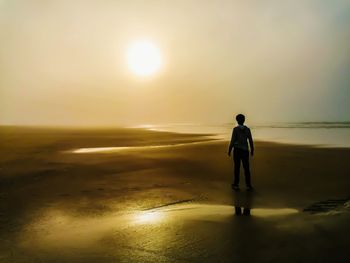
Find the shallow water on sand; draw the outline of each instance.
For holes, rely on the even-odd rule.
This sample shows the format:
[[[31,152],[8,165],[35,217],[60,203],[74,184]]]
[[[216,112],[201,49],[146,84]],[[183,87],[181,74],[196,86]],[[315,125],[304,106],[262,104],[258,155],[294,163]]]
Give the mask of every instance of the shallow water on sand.
[[[137,146],[129,146],[109,147],[98,147],[82,148],[74,149],[69,152],[81,154],[84,153],[109,153],[125,151],[140,150],[144,150],[155,149],[172,147],[177,146],[182,146],[190,144],[198,144],[203,142],[190,142],[186,143],[178,143],[161,145],[157,145]]]
[[[123,231],[127,229],[141,229],[148,225],[160,225],[162,226],[171,225],[175,222],[184,222],[193,220],[211,222],[221,222],[226,220],[235,215],[235,207],[228,205],[200,204],[181,204],[172,206],[150,209],[143,211],[133,211],[121,213],[109,213],[105,215],[93,216],[78,216],[69,214],[63,210],[52,208],[45,211],[26,226],[20,239],[23,247],[82,247],[89,246],[98,241],[104,236],[114,232]],[[290,208],[252,208],[248,216],[265,218],[289,216],[300,212],[296,209]]]

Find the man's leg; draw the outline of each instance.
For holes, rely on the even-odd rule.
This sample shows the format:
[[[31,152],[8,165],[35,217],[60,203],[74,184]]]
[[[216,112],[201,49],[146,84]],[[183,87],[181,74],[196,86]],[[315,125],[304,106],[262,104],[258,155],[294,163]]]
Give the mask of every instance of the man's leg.
[[[238,150],[234,150],[233,158],[234,162],[234,186],[239,186],[240,172],[240,167],[241,157]]]
[[[242,157],[242,162],[244,170],[246,186],[248,187],[252,187],[251,183],[251,179],[249,163],[249,152],[247,151],[245,151]]]

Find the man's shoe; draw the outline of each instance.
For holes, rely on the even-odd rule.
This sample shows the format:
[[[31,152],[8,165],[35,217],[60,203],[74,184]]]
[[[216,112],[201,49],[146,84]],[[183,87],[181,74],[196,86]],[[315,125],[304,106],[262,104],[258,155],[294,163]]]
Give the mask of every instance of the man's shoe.
[[[233,190],[238,191],[240,190],[239,186],[235,185],[232,184],[231,186]]]
[[[246,190],[249,191],[253,191],[255,189],[251,186],[248,186]]]

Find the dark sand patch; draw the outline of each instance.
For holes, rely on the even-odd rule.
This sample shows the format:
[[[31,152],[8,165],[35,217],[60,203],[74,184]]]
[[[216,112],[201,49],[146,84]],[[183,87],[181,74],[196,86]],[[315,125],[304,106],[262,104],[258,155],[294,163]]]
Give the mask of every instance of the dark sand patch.
[[[320,213],[322,213],[334,211],[340,212],[345,209],[349,209],[350,208],[349,205],[350,200],[348,199],[328,199],[330,200],[320,201],[310,205],[303,210],[305,212],[309,212],[313,214]]]

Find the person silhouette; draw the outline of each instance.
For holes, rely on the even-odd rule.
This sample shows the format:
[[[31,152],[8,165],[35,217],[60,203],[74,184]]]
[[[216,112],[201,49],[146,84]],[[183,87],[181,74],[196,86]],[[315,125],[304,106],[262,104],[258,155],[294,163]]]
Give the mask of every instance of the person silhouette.
[[[254,154],[254,146],[252,137],[250,129],[244,125],[245,120],[245,116],[243,114],[239,114],[235,117],[238,124],[237,126],[233,128],[231,140],[229,146],[228,152],[228,156],[231,156],[232,148],[233,150],[234,174],[234,178],[232,186],[232,190],[239,190],[240,170],[241,161],[244,169],[246,188],[247,186],[247,190],[253,190],[251,182],[251,177],[249,163],[249,149],[250,147],[250,152],[252,157]],[[248,140],[249,142],[249,147],[248,146]]]

